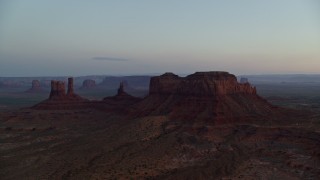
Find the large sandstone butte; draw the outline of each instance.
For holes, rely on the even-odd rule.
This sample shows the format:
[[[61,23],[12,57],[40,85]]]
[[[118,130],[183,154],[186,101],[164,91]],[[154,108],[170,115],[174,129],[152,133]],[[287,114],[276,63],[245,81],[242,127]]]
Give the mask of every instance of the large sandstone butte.
[[[197,72],[186,77],[180,77],[172,73],[166,73],[160,76],[152,77],[150,83],[149,95],[141,102],[134,106],[135,110],[139,112],[139,115],[168,115],[171,120],[199,121],[203,121],[215,123],[237,122],[254,117],[268,116],[274,113],[276,108],[269,104],[268,102],[257,95],[256,88],[247,83],[238,83],[235,75],[230,74],[227,72]]]
[[[66,94],[66,89],[65,82],[52,80],[51,83],[51,89],[50,94],[48,99],[43,101],[33,107],[36,109],[55,109],[76,108],[88,105],[84,102],[88,102],[88,100],[83,98],[80,96],[74,93],[73,82],[73,78],[68,78],[68,87],[67,92]]]

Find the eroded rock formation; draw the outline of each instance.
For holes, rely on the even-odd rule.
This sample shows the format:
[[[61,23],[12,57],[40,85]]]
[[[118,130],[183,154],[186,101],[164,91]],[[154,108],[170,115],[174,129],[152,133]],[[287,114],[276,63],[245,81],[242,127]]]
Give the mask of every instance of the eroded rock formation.
[[[73,82],[73,78],[68,78],[68,88],[67,95],[69,96],[73,96],[74,94]]]
[[[67,96],[66,95],[65,82],[61,81],[57,81],[53,80],[51,82],[51,89],[49,97],[49,99],[53,99],[54,98],[59,97],[63,98]]]
[[[149,92],[150,95],[158,94],[165,95],[173,94],[177,93],[179,83],[184,79],[172,73],[166,73],[160,76],[152,77],[150,81]]]
[[[212,121],[216,123],[229,121],[233,121],[240,118],[254,116],[263,116],[271,113],[273,107],[266,101],[257,95],[256,88],[247,83],[238,83],[235,76],[226,72],[198,72],[185,77],[180,77],[172,73],[166,73],[160,76],[151,78],[150,83],[150,89],[149,96],[135,106],[137,109],[141,109],[140,113],[155,115],[169,115],[170,118],[174,120],[198,120]]]
[[[74,93],[73,82],[73,78],[68,78],[68,85],[67,94],[66,91],[65,82],[52,80],[51,83],[51,91],[48,99],[43,101],[40,103],[34,106],[34,108],[39,109],[66,109],[84,107],[88,104],[84,103],[89,101],[88,100]]]
[[[151,78],[150,85],[150,95],[157,94],[175,94],[187,96],[216,96],[220,95],[241,94],[256,94],[256,88],[251,86],[249,83],[239,84],[235,76],[226,72],[198,72],[183,78],[178,76],[172,73],[166,73],[160,76]]]

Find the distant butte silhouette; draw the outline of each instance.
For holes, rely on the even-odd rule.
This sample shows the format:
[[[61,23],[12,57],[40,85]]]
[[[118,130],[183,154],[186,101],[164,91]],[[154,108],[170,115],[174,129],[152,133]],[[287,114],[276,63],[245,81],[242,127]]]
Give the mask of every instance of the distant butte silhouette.
[[[39,93],[44,91],[42,88],[39,80],[33,80],[32,83],[32,87],[25,92],[29,93]]]
[[[88,89],[95,88],[96,87],[96,83],[95,80],[87,79],[85,80],[84,80],[82,85],[80,89]]]
[[[65,82],[52,80],[51,83],[51,89],[50,94],[48,99],[41,102],[33,107],[33,108],[38,109],[73,109],[86,107],[86,102],[90,101],[74,93],[73,82],[73,78],[68,78],[68,85],[67,94],[66,91]]]

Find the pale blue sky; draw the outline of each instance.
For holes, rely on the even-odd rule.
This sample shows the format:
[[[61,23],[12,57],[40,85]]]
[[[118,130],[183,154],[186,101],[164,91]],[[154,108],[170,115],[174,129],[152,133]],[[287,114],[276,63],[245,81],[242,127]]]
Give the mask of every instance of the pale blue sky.
[[[177,73],[191,73],[196,71],[223,70],[236,74],[297,73],[320,73],[320,4],[318,0],[157,0],[116,0],[112,1],[104,0],[0,0],[0,76],[90,75],[95,74],[131,74],[160,73],[170,71]]]

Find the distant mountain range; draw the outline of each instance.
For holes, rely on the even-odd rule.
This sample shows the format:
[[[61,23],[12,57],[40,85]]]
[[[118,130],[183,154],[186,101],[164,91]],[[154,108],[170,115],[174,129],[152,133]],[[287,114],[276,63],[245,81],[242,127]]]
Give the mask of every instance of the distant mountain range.
[[[117,88],[121,81],[126,81],[131,87],[142,88],[148,88],[150,79],[153,75],[154,76],[158,74],[136,75],[120,76],[100,75],[78,76],[74,77],[75,81],[75,87],[81,87],[83,81],[90,79],[96,82],[97,86],[101,86],[111,88]],[[320,83],[320,74],[265,74],[263,75],[241,75],[237,76],[239,81],[240,78],[248,78],[248,81],[254,84],[257,83]],[[66,81],[69,76],[45,76],[41,77],[0,77],[0,88],[8,88],[27,87],[31,87],[32,81],[35,80],[39,80],[42,86],[46,88],[50,87],[50,81],[55,80]],[[184,75],[178,74],[183,77]]]

